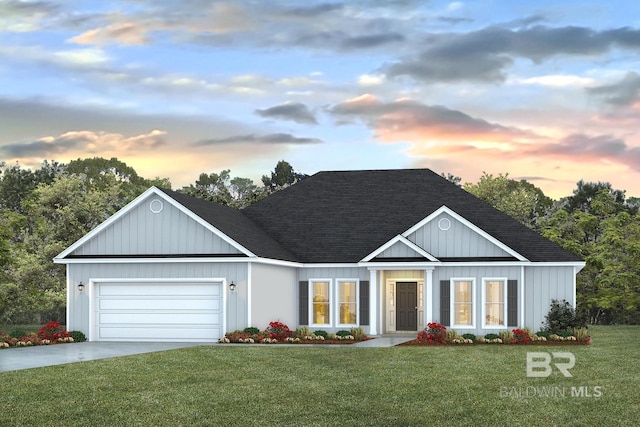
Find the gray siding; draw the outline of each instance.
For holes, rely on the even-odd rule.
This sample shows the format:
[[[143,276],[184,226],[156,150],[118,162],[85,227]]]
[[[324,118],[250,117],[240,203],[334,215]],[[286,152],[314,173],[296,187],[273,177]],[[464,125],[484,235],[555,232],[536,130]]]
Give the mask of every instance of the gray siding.
[[[300,269],[298,275],[298,280],[320,279],[318,278],[326,279],[349,278],[363,280],[369,280],[369,272],[366,268],[354,267],[320,267],[316,268],[308,268]]]
[[[163,209],[158,213],[153,213],[150,208],[151,201],[161,199],[156,195],[151,194],[147,199],[143,200],[133,209],[124,215],[74,251],[72,255],[144,255],[173,254],[236,254],[240,252],[228,243],[201,225],[168,202],[163,200]]]
[[[248,267],[247,263],[108,263],[104,264],[68,264],[68,284],[70,293],[69,316],[67,320],[67,326],[69,330],[80,330],[88,336],[89,332],[89,294],[88,289],[83,292],[77,291],[77,284],[82,281],[87,286],[92,279],[145,279],[162,278],[166,279],[217,278],[225,278],[229,284],[232,280],[237,286],[236,291],[232,293],[228,291],[225,310],[227,323],[227,331],[246,327],[247,311],[247,277]]]
[[[433,319],[440,322],[440,287],[439,285],[441,280],[449,280],[452,278],[475,278],[476,294],[476,302],[474,305],[475,329],[455,329],[460,333],[470,333],[482,335],[491,332],[495,332],[495,330],[489,331],[482,330],[481,305],[482,298],[481,287],[483,278],[506,278],[509,280],[517,280],[519,285],[521,278],[521,267],[517,266],[495,266],[479,267],[439,267],[434,270],[433,275],[433,289],[432,298]],[[428,295],[428,291],[424,294]],[[508,329],[505,325],[505,330]]]
[[[407,236],[408,239],[436,257],[504,257],[510,255],[499,247],[452,217],[443,213],[431,221],[422,228]],[[448,230],[441,230],[438,226],[439,221],[444,218],[449,219],[451,225]]]
[[[400,257],[398,258],[414,257],[418,256],[419,257],[423,257],[405,244],[400,242],[397,242],[389,248],[384,251],[378,256],[386,258],[395,258]]]
[[[525,325],[531,327],[534,332],[540,329],[550,308],[551,300],[566,300],[571,304],[575,303],[573,294],[574,272],[574,267],[525,267],[525,287],[524,291],[526,304],[525,313]]]
[[[298,309],[297,272],[295,268],[261,264],[252,264],[251,271],[251,324],[261,330],[266,328],[271,321],[280,321],[286,324],[293,330],[298,325]]]

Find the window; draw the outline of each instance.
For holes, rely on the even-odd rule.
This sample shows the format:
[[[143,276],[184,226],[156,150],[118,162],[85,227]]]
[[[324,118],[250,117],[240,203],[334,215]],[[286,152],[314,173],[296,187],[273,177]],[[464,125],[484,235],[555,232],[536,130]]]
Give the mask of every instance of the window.
[[[311,306],[311,323],[317,325],[331,325],[331,305],[330,301],[331,297],[331,291],[330,293],[331,284],[330,280],[319,280],[317,281],[310,281],[312,299]]]
[[[451,285],[452,289],[451,294],[451,308],[453,315],[453,319],[452,326],[457,327],[465,327],[474,328],[474,312],[473,307],[475,296],[475,286],[474,288],[475,279],[471,279],[464,278],[462,279],[451,279]]]
[[[501,278],[492,278],[490,279],[483,279],[483,327],[489,327],[503,328],[506,326],[507,310],[506,298],[507,292],[506,288],[507,284],[507,279]]]
[[[338,316],[338,324],[343,325],[358,325],[357,314],[358,310],[357,303],[358,299],[357,292],[358,287],[357,285],[357,281],[353,280],[338,280],[338,307],[339,311]]]

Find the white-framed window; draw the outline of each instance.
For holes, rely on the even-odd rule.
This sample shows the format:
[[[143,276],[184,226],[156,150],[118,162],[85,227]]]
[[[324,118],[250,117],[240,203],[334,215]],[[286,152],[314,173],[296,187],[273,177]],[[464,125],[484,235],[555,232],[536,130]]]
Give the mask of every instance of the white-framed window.
[[[507,278],[482,278],[482,327],[488,329],[494,328],[499,329],[504,329],[507,324]]]
[[[310,311],[309,315],[311,326],[330,326],[331,322],[332,304],[331,306],[332,294],[332,279],[314,279],[309,281]]]
[[[450,296],[451,324],[453,328],[475,328],[475,313],[474,306],[476,298],[475,295],[475,278],[451,278],[450,283],[451,288]]]
[[[358,279],[337,279],[337,326],[358,326],[359,300],[359,283]]]

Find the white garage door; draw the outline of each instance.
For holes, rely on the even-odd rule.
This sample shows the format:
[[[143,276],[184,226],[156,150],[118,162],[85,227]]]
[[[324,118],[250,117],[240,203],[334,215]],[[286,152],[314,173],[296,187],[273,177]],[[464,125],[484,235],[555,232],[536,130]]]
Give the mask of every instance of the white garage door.
[[[95,327],[96,335],[93,339],[101,341],[173,341],[210,342],[219,339],[223,333],[223,306],[222,283],[176,282],[167,283],[130,281],[132,282],[98,282],[95,287]]]

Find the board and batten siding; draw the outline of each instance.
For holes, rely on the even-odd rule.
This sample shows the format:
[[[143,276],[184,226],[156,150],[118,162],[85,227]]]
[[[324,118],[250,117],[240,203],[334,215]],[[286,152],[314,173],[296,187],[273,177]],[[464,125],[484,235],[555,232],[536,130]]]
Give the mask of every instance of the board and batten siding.
[[[571,304],[575,304],[573,290],[573,285],[575,278],[574,267],[570,266],[564,267],[536,266],[538,267],[525,267],[525,287],[524,292],[526,304],[525,317],[525,326],[529,327],[535,332],[541,329],[545,317],[549,312],[551,301],[555,299],[560,301],[564,299]]]
[[[475,279],[475,298],[474,307],[475,329],[463,329],[455,328],[460,333],[471,333],[479,335],[483,335],[490,332],[482,329],[482,309],[481,305],[482,293],[482,278],[504,278],[518,281],[518,292],[520,287],[522,267],[518,266],[462,266],[458,267],[439,267],[435,269],[433,273],[432,305],[433,321],[442,322],[441,315],[441,302],[440,285],[441,281],[450,281],[451,278],[471,278]],[[520,296],[518,293],[518,309],[520,309]],[[505,325],[505,330],[508,329]]]
[[[157,195],[153,194],[143,200],[133,209],[122,216],[73,252],[72,255],[148,255],[171,254],[241,254],[237,249],[210,231],[167,201],[161,200]]]
[[[407,239],[425,250],[437,258],[480,257],[507,257],[511,255],[490,241],[451,216],[443,213],[432,220],[419,229],[407,236]],[[449,220],[449,228],[444,230],[439,227],[440,220]]]
[[[236,291],[227,293],[225,310],[227,330],[241,329],[246,327],[247,311],[247,291],[248,269],[247,263],[169,263],[91,263],[67,264],[67,284],[70,301],[67,322],[67,330],[79,330],[89,336],[89,320],[90,294],[88,290],[91,280],[102,279],[177,279],[224,278],[229,284],[232,280],[236,285]],[[84,292],[79,292],[76,285],[81,282],[87,286]]]
[[[378,257],[383,258],[400,258],[423,257],[411,248],[409,248],[405,243],[398,242],[393,245],[378,255]]]
[[[298,323],[298,314],[297,273],[296,268],[253,263],[251,267],[251,326],[264,330],[272,321],[279,321],[289,325],[293,330]]]

